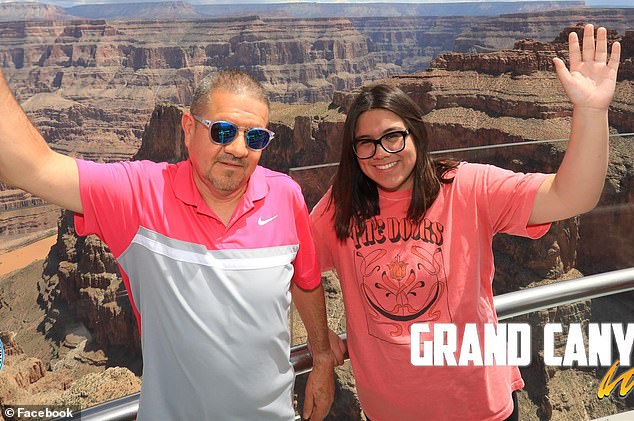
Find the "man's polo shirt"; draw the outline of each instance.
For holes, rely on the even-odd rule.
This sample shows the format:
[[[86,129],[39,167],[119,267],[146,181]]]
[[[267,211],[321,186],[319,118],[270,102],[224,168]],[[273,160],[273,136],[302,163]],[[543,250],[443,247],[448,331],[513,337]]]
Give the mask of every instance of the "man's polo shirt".
[[[320,284],[320,273],[310,232],[307,210],[299,186],[286,175],[258,167],[251,176],[245,194],[226,227],[206,204],[193,182],[191,161],[172,164],[141,161],[101,164],[78,160],[81,197],[84,214],[74,217],[78,235],[96,234],[107,244],[118,261],[141,331],[144,369],[138,420],[292,420],[294,416],[292,405],[293,369],[289,361],[290,347],[288,316],[291,298],[289,289],[291,280],[304,289],[313,289]]]

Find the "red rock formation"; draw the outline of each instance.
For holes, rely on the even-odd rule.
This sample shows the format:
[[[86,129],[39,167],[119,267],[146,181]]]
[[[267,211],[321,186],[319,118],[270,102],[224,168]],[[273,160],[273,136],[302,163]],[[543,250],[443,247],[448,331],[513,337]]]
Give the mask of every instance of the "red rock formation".
[[[506,50],[483,54],[447,53],[440,56],[431,63],[430,68],[443,69],[451,71],[468,71],[472,70],[481,73],[496,75],[509,73],[515,76],[522,75],[528,75],[538,71],[554,71],[553,58],[559,57],[568,62],[568,52],[567,42],[569,33],[574,32],[578,33],[578,39],[582,40],[584,23],[581,23],[573,27],[568,27],[557,36],[553,41],[548,43],[525,39],[516,42],[512,50]],[[619,40],[614,29],[608,29],[609,50],[613,42]],[[626,58],[624,53],[622,61]]]
[[[67,211],[59,223],[58,241],[49,254],[45,278],[40,294],[40,300],[47,310],[46,332],[62,341],[68,333],[67,327],[73,326],[70,320],[77,320],[89,329],[92,335],[93,344],[106,348],[111,347],[121,347],[131,350],[138,358],[140,349],[139,338],[136,321],[114,258],[105,245],[94,236],[77,237],[74,230],[73,214]]]
[[[634,31],[626,31],[624,37],[620,40],[622,47],[622,58],[618,76],[620,80],[634,80]]]
[[[332,183],[332,179],[337,171],[337,166],[328,164],[316,167],[302,167],[291,169],[288,174],[302,187],[302,191],[308,208],[311,209],[315,206]]]
[[[159,105],[153,111],[149,122],[145,128],[140,148],[132,159],[137,160],[149,159],[158,162],[178,162],[188,158],[188,153],[184,143],[184,135],[181,126],[182,111],[175,106]]]
[[[342,129],[343,122],[330,120],[318,115],[296,116],[291,127],[286,123],[274,122],[270,124],[271,128],[276,134],[276,139],[261,156],[260,165],[279,171],[287,173],[293,168],[311,165],[319,165],[325,162],[332,162],[339,159],[340,149],[340,139],[339,135]]]
[[[140,379],[127,369],[122,367],[110,367],[103,372],[88,374],[72,384],[72,386],[62,393],[57,402],[60,405],[84,408],[93,406],[100,403],[131,395],[140,391],[141,385]]]
[[[85,375],[78,379],[74,379],[72,370],[64,367],[52,371],[48,371],[40,359],[30,357],[22,353],[20,346],[13,340],[13,336],[9,333],[0,335],[5,345],[8,349],[5,364],[0,372],[0,419],[4,420],[4,408],[27,405],[70,406],[75,409],[83,408],[140,391],[140,380],[126,368],[109,368],[102,372]],[[71,360],[66,364],[77,364]]]
[[[311,101],[329,99],[333,89],[355,88],[362,81],[386,76],[399,70],[376,65],[378,56],[369,54],[367,38],[347,19],[313,20],[264,20],[253,17],[219,20],[164,20],[121,22],[88,21],[50,22],[48,29],[39,23],[9,22],[1,32],[7,43],[0,48],[0,66],[16,69],[16,74],[29,76],[22,87],[24,93],[33,93],[60,87],[72,90],[89,86],[104,90],[123,89],[138,86],[159,94],[157,99],[186,104],[192,97],[179,98],[178,86],[191,86],[201,75],[217,68],[242,67],[255,74],[270,91],[274,100],[293,101]],[[95,78],[94,66],[102,69],[103,74]],[[48,41],[42,44],[42,35]]]
[[[17,355],[25,353],[22,348],[15,340],[16,332],[12,332],[8,331],[4,332],[0,331],[0,342],[2,345],[6,356]]]

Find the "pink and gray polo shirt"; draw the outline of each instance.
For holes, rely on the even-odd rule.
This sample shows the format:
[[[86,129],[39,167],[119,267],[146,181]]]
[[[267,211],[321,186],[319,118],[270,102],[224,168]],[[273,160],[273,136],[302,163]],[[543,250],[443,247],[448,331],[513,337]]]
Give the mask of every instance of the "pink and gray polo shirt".
[[[74,217],[78,235],[96,234],[107,244],[118,261],[141,331],[144,366],[143,381],[138,420],[294,420],[292,401],[294,374],[290,359],[288,316],[291,299],[289,288],[292,281],[304,289],[313,289],[320,284],[320,272],[310,232],[307,211],[299,185],[285,175],[258,166],[250,178],[247,190],[227,226],[206,205],[195,186],[190,161],[172,164],[141,161],[106,164],[78,160],[81,196],[84,214]]]

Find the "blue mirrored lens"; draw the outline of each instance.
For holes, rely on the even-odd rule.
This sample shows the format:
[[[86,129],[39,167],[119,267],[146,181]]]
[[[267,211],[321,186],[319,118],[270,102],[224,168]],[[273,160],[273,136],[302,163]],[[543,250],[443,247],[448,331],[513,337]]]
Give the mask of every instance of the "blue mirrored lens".
[[[249,130],[246,134],[246,139],[247,145],[251,148],[256,150],[263,149],[267,146],[270,140],[270,134],[265,130],[256,128]]]
[[[230,123],[224,122],[216,122],[211,125],[210,130],[210,134],[213,141],[220,144],[226,144],[230,142],[236,138],[238,128],[234,125]]]

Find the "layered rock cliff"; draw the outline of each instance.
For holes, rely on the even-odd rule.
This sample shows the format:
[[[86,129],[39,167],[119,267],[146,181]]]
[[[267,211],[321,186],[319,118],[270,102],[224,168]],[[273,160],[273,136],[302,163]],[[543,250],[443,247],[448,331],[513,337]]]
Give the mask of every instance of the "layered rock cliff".
[[[220,68],[240,67],[254,74],[270,91],[274,101],[312,101],[329,99],[333,89],[349,89],[364,81],[397,73],[399,69],[368,53],[368,39],[348,19],[278,20],[247,17],[234,19],[118,21],[97,20],[42,22],[13,22],[4,24],[1,34],[6,41],[0,51],[0,65],[14,70],[9,72],[20,95],[62,89],[66,98],[79,98],[89,89],[93,91],[90,97],[119,96],[122,92],[130,100],[165,100],[175,103],[188,104],[191,98],[191,87],[206,73]]]
[[[63,366],[53,371],[47,370],[42,360],[25,354],[14,339],[15,332],[0,332],[0,340],[9,348],[3,369],[0,373],[0,420],[16,419],[12,417],[4,417],[5,409],[28,405],[69,407],[74,411],[100,403],[133,394],[140,390],[140,380],[128,369],[119,367],[107,369],[85,375],[78,380],[74,378],[73,370]],[[73,364],[72,357],[64,362]]]

